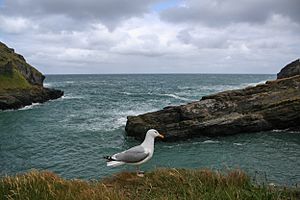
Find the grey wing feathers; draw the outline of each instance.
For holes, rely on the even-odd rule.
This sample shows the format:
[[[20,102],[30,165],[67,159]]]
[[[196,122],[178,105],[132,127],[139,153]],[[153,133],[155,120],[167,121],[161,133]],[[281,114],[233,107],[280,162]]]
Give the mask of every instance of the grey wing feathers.
[[[145,159],[149,154],[149,152],[146,152],[144,148],[141,146],[135,146],[137,147],[133,147],[127,150],[116,154],[112,156],[113,159],[117,161],[121,161],[129,163],[132,163],[139,162]]]

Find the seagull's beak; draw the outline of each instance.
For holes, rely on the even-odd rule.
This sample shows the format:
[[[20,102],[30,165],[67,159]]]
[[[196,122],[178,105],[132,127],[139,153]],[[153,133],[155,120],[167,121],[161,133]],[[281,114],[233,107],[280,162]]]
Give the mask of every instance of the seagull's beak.
[[[161,138],[164,139],[164,135],[160,134],[157,136]]]

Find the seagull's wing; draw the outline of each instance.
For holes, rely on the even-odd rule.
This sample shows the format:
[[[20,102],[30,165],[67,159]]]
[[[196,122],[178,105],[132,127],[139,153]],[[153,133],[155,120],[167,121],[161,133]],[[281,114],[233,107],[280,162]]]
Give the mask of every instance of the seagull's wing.
[[[134,163],[139,162],[145,159],[149,154],[141,145],[139,145],[134,147],[133,147],[127,150],[113,155],[111,158],[116,161],[120,161],[128,163]]]

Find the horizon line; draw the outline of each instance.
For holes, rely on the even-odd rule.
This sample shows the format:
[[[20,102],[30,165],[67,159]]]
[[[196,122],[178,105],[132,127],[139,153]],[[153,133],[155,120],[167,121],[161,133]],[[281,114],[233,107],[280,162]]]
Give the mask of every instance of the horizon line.
[[[54,73],[53,74],[49,73],[50,74],[45,73],[44,75],[81,75],[275,75],[278,73],[271,74],[273,73],[174,73],[170,72],[172,73],[56,73],[58,74]]]

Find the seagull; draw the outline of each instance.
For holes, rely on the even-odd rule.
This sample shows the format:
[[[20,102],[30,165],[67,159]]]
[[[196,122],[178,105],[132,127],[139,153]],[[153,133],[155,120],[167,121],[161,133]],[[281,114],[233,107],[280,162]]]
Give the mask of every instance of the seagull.
[[[160,134],[157,130],[153,129],[151,129],[147,131],[144,141],[139,145],[119,153],[117,153],[111,156],[106,156],[103,158],[107,159],[107,166],[114,167],[119,166],[124,164],[135,165],[137,170],[137,175],[139,176],[143,176],[143,172],[139,171],[139,166],[152,158],[154,150],[154,141],[156,137],[159,137],[164,138],[164,136]]]

